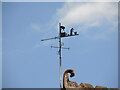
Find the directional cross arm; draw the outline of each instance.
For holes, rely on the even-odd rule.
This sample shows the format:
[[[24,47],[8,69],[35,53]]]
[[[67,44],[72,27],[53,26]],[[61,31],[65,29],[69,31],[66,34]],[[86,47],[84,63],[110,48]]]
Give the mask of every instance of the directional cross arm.
[[[59,48],[61,47],[51,46],[51,48]],[[68,49],[69,50],[71,48],[62,47],[62,49]]]

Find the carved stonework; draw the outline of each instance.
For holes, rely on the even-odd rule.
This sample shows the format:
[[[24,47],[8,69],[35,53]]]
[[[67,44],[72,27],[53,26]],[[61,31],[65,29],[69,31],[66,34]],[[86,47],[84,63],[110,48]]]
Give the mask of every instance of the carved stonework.
[[[75,82],[69,80],[69,76],[68,73],[70,73],[70,77],[76,76],[75,75],[75,71],[71,69],[69,69],[64,72],[63,81],[63,89],[70,90],[84,90],[88,89],[93,90],[108,90],[108,88],[107,87],[99,86],[94,87],[90,84],[86,83],[80,83],[79,85]]]

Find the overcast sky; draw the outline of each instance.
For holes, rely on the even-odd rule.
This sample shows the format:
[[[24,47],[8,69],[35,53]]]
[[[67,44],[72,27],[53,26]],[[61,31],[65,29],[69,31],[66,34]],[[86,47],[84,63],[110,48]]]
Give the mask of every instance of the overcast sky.
[[[72,27],[80,34],[79,36],[63,39],[64,47],[70,47],[70,51],[63,50],[62,58],[62,62],[63,72],[67,69],[74,69],[76,72],[76,76],[69,80],[74,81],[78,83],[89,83],[94,86],[98,85],[103,86],[114,88],[118,88],[118,28],[118,7],[118,3],[113,2],[109,3],[99,3],[95,2],[93,3],[89,2],[83,3],[84,2],[78,3],[70,2],[42,2],[36,3],[30,2],[32,3],[26,2],[28,3],[22,2],[16,3],[2,2],[3,34],[3,53],[2,51],[3,57],[3,79],[2,83],[3,88],[59,88],[59,61],[57,53],[58,49],[51,49],[50,46],[58,46],[58,40],[53,40],[42,42],[41,43],[41,39],[47,38],[54,37],[58,35],[58,23],[61,22],[66,28],[67,33]]]

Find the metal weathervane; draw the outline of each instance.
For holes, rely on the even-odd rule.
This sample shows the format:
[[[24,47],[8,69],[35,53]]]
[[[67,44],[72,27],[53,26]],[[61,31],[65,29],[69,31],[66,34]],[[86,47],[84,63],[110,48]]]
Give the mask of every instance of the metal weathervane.
[[[60,67],[60,88],[62,88],[62,49],[68,49],[69,51],[70,48],[61,47],[63,46],[62,43],[63,45],[62,40],[63,37],[67,37],[79,35],[76,31],[75,33],[73,28],[70,29],[70,34],[67,34],[64,29],[66,28],[60,24],[62,23],[59,23],[59,36],[57,37],[45,39],[40,40],[43,41],[54,39],[59,39],[59,46],[58,47],[54,46],[51,46],[51,48],[58,48],[59,49],[58,53],[59,53]],[[62,30],[63,30],[63,31],[62,32]]]

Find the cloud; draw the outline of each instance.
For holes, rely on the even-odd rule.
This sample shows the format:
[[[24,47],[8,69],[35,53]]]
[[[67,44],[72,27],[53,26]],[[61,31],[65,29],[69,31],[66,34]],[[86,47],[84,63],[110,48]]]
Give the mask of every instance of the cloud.
[[[104,29],[105,30],[100,30],[102,31],[98,33],[100,33],[102,38],[109,34],[109,33],[113,33],[116,29],[117,25],[117,20],[118,10],[117,3],[107,3],[109,2],[105,3],[101,2],[87,3],[80,3],[70,2],[66,2],[63,6],[62,8],[58,9],[56,14],[59,19],[58,21],[62,22],[65,25],[69,27],[73,26],[78,28],[82,28],[80,30],[80,32],[86,34],[90,31],[93,31],[92,28],[96,28],[96,27]],[[96,0],[98,1],[100,0]],[[107,27],[109,28],[106,28]],[[101,34],[102,33],[104,34]]]
[[[33,23],[31,23],[30,26],[32,29],[33,30],[40,32],[41,30],[40,25]]]
[[[80,32],[78,33],[85,37],[89,38],[100,39],[105,39],[109,37],[107,36],[117,31],[117,14],[118,16],[117,9],[117,3],[105,3],[101,2],[101,3],[96,2],[92,3],[88,2],[84,3],[82,2],[78,3],[72,2],[65,2],[62,7],[58,8],[56,12],[51,19],[51,21],[43,26],[40,26],[40,24],[32,23],[31,22],[30,26],[32,29],[41,33],[42,31],[41,39],[48,38],[53,36],[54,37],[57,33],[58,27],[58,23],[59,21],[64,25],[66,26],[66,30],[68,30],[72,27],[76,29],[78,30],[75,30]],[[51,40],[45,42],[37,41],[34,47],[34,48],[38,48],[42,46],[47,46],[49,43],[49,45],[56,42]],[[95,0],[89,0],[92,1],[97,1]],[[55,31],[53,33],[53,30],[57,30]],[[96,0],[98,1],[100,0]]]

